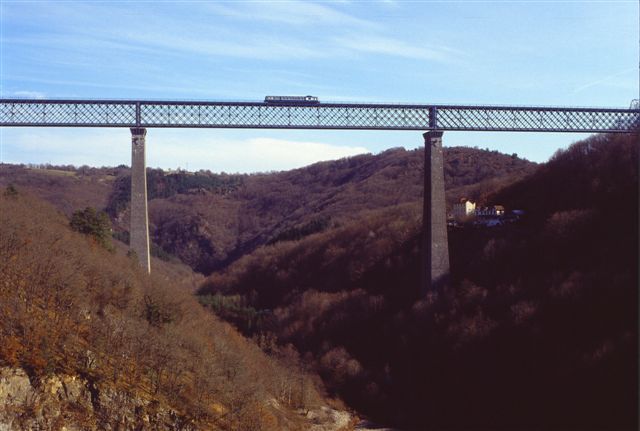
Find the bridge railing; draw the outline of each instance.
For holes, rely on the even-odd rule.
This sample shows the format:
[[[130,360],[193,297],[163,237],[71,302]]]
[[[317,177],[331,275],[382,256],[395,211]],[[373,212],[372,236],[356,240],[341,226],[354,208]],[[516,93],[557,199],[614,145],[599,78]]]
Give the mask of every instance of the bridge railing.
[[[0,126],[27,126],[66,127],[135,127],[136,115],[136,102],[102,101],[65,101],[43,100],[8,100],[0,99]]]
[[[437,121],[438,129],[445,130],[519,131],[588,132],[626,132],[640,128],[640,110],[622,109],[530,107],[529,107],[455,106],[438,107]]]
[[[640,129],[640,109],[483,106],[439,105],[348,104],[323,103],[316,105],[276,105],[260,102],[182,102],[79,100],[44,100],[0,99],[0,126],[71,127],[228,128],[323,129],[402,130],[520,131],[575,132],[625,132]]]

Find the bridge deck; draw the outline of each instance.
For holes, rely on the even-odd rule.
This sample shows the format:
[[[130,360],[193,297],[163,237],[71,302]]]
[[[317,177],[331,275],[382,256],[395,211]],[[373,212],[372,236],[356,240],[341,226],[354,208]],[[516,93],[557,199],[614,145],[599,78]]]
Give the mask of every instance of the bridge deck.
[[[640,109],[546,107],[367,104],[351,104],[323,103],[314,105],[286,104],[270,104],[262,102],[186,102],[83,100],[46,100],[0,99],[0,126],[61,127],[134,127],[157,128],[233,128],[411,130],[505,131],[619,133],[640,129]]]

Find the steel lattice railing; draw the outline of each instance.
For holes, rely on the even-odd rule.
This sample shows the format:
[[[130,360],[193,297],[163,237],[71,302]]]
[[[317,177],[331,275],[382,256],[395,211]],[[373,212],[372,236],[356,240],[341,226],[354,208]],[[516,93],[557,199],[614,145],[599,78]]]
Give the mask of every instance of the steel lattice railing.
[[[403,130],[518,131],[576,132],[627,132],[640,129],[640,109],[538,107],[427,105],[347,104],[324,103],[316,105],[275,105],[259,102],[252,103],[236,102],[176,102],[77,100],[42,100],[0,99],[0,126],[77,127],[146,127],[199,128],[251,128]]]

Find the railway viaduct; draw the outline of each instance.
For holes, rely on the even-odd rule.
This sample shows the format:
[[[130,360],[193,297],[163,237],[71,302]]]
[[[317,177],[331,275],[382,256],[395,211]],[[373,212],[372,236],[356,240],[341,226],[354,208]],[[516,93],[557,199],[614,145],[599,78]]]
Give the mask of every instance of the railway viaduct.
[[[445,283],[449,275],[449,263],[444,182],[442,138],[445,131],[502,131],[611,133],[627,133],[640,129],[640,109],[636,104],[628,109],[600,108],[437,105],[368,104],[350,103],[303,103],[299,101],[257,102],[196,102],[124,100],[48,100],[0,99],[0,127],[129,127],[132,134],[130,248],[135,251],[142,266],[150,273],[150,263],[145,152],[147,128],[227,128],[396,130],[424,131],[424,185],[421,289],[424,293]]]

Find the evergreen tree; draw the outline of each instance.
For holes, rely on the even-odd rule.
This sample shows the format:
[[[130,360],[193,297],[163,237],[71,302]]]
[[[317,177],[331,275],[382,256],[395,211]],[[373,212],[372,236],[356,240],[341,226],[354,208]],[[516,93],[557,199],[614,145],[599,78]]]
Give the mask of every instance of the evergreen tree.
[[[96,242],[108,250],[113,251],[113,246],[111,242],[111,224],[108,216],[104,211],[97,212],[95,208],[91,207],[87,207],[83,210],[79,210],[74,212],[71,219],[70,225],[72,229],[81,233],[92,236]]]

